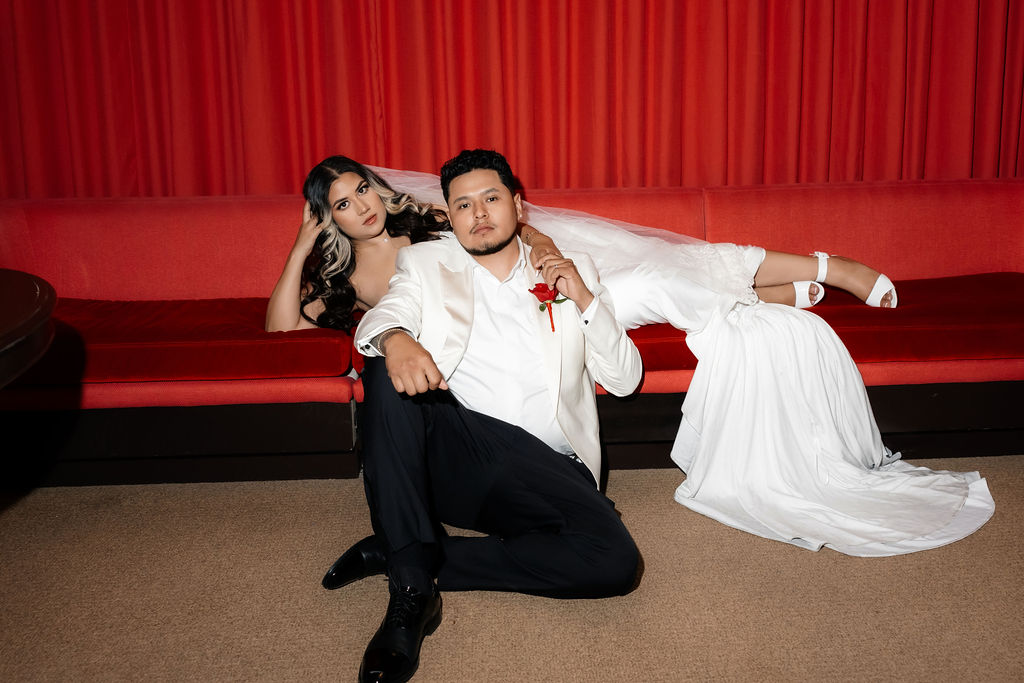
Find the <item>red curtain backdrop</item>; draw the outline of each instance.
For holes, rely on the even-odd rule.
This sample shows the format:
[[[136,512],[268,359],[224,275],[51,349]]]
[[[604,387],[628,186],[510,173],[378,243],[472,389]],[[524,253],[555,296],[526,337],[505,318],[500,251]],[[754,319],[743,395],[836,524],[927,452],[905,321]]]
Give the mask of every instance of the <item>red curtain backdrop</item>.
[[[297,192],[308,169],[327,154],[343,153],[370,164],[430,171],[465,146],[486,146],[504,151],[527,187],[658,187],[906,179],[1024,177],[1024,1],[1009,0],[0,0],[0,197],[213,195]]]

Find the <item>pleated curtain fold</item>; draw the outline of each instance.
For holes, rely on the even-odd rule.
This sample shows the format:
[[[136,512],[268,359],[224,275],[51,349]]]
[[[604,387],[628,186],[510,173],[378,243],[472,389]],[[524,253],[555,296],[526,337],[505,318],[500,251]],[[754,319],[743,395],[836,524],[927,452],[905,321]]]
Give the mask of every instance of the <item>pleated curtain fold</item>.
[[[163,196],[296,193],[308,169],[326,155],[341,153],[377,165],[431,172],[463,147],[485,146],[505,152],[527,187],[667,187],[878,180],[1024,177],[1024,3],[1015,0],[37,0],[1,0],[0,5],[0,197]]]

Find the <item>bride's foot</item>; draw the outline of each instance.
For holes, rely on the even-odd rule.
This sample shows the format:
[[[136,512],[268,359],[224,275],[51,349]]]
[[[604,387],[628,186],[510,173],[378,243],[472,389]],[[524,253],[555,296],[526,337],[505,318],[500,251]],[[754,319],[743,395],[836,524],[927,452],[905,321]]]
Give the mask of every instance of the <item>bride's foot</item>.
[[[857,261],[839,256],[830,256],[821,252],[814,252],[819,261],[819,276],[817,280],[845,290],[853,294],[870,306],[885,308],[896,308],[898,301],[896,290],[888,277]]]
[[[813,281],[799,281],[792,283],[795,294],[795,301],[793,305],[797,308],[803,309],[810,308],[818,303],[824,298],[825,292],[824,287]]]
[[[754,291],[762,302],[782,304],[799,308],[809,308],[820,302],[824,296],[824,288],[816,282],[810,281],[803,281],[779,285],[755,287]]]

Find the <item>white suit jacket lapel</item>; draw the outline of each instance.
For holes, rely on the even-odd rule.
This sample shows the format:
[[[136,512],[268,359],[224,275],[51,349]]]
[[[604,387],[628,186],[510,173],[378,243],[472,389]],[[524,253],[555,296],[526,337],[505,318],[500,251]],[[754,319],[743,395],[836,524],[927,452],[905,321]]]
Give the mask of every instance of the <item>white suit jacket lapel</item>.
[[[436,337],[421,340],[424,347],[431,351],[435,362],[444,377],[448,378],[457,366],[465,352],[472,324],[474,307],[472,273],[467,255],[465,260],[457,257],[447,262],[441,261],[437,265],[439,307],[433,312],[440,318],[436,324],[424,325],[424,329],[430,329]],[[425,315],[431,312],[424,310]]]
[[[569,303],[549,305],[552,311],[555,329],[552,333],[548,309],[540,310],[539,303],[534,308],[542,350],[544,375],[547,383],[550,398],[557,414],[559,407],[559,403],[562,366],[562,334],[566,323],[561,314],[562,306]],[[534,273],[534,285],[543,281],[533,267],[528,265],[529,270]]]

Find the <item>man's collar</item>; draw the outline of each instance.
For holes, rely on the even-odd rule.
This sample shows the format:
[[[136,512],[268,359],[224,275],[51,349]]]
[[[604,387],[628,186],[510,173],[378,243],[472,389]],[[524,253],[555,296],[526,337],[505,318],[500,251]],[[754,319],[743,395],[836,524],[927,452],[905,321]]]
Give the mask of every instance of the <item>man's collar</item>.
[[[520,238],[517,235],[514,239],[518,249],[518,257],[508,275],[501,282],[507,282],[521,272],[525,270],[527,262],[526,247]],[[467,252],[465,252],[473,268],[486,273],[491,277],[495,277],[489,271]]]

